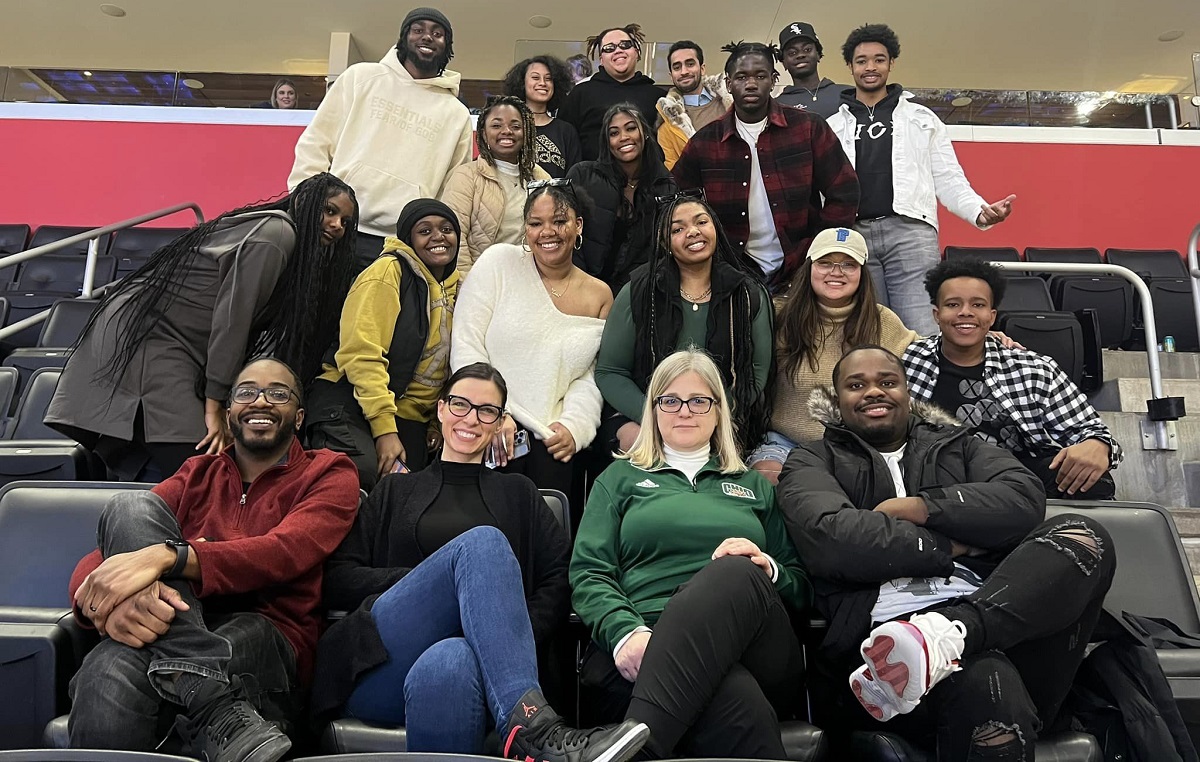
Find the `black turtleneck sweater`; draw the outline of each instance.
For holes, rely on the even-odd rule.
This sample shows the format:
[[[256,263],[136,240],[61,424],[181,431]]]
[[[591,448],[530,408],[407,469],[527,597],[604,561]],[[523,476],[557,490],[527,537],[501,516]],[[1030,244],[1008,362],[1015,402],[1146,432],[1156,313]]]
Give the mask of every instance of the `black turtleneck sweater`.
[[[442,461],[441,465],[443,480],[441,488],[432,504],[421,514],[416,526],[416,539],[421,552],[427,557],[464,532],[479,526],[497,526],[495,519],[484,503],[479,483],[482,464],[470,464]]]

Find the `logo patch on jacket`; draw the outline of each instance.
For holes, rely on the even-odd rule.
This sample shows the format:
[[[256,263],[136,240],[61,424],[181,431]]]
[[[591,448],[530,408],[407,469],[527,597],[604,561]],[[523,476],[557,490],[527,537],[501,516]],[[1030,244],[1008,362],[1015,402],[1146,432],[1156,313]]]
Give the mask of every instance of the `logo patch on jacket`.
[[[638,483],[634,486],[640,487],[649,488],[656,488],[660,486],[648,478]]]
[[[724,494],[735,497],[752,500],[756,499],[755,493],[749,488],[734,483],[726,482],[722,482],[722,489]]]

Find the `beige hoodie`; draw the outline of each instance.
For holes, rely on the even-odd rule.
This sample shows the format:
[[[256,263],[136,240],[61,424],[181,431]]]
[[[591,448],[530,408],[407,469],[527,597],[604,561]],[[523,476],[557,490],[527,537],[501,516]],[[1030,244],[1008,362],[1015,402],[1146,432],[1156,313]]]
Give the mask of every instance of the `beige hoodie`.
[[[418,198],[437,198],[450,171],[471,158],[472,125],[468,110],[457,98],[461,75],[451,70],[433,78],[414,80],[398,60],[394,46],[379,63],[358,63],[338,77],[295,146],[295,161],[287,182],[289,189],[317,173],[329,171],[353,187],[360,207],[359,231],[382,237],[393,235],[396,222],[406,202]]]

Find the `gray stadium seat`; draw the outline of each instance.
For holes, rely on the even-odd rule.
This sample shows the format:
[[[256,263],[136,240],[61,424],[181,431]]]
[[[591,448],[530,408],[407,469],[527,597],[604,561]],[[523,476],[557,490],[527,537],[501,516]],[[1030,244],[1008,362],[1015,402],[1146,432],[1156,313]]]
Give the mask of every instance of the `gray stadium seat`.
[[[1027,247],[1024,251],[1026,261],[1040,263],[1061,263],[1098,264],[1102,263],[1100,252],[1094,248],[1059,248]]]
[[[43,225],[38,227],[34,232],[26,250],[46,245],[93,229],[96,229],[92,227]],[[57,254],[87,254],[89,242],[85,241],[68,248],[59,250]],[[111,234],[100,238],[98,254],[103,255],[107,253],[111,240]]]
[[[1019,253],[1014,247],[970,247],[946,246],[944,252],[944,259],[949,261],[969,258],[984,261],[993,261],[1016,262],[1021,261]]]

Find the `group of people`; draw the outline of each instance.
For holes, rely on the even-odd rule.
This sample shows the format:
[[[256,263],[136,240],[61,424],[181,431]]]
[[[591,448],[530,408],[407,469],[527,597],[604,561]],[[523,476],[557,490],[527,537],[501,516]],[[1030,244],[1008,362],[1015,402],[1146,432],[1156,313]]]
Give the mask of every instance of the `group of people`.
[[[100,522],[97,552],[80,562],[70,588],[77,618],[105,636],[72,682],[71,744],[152,750],[172,718],[187,749],[208,759],[272,762],[288,752],[292,731],[339,716],[407,726],[409,750],[482,752],[493,729],[507,758],[623,762],[637,755],[784,759],[778,721],[799,712],[807,689],[829,730],[884,721],[947,761],[976,750],[1028,760],[1039,732],[1053,727],[1114,573],[1115,551],[1102,526],[1080,515],[1045,521],[1045,496],[1112,497],[1121,449],[1088,401],[1052,362],[990,331],[1004,293],[1003,274],[985,263],[936,262],[936,200],[983,227],[1007,218],[1012,198],[990,205],[970,190],[939,120],[886,81],[900,45],[882,24],[855,29],[842,49],[855,81],[825,122],[833,87],[815,73],[823,49],[811,25],[789,24],[775,45],[731,44],[723,78],[707,78],[699,45],[672,46],[670,94],[636,72],[643,39],[637,25],[608,29],[589,41],[601,67],[574,88],[565,64],[546,56],[517,64],[473,136],[452,70],[453,28],[441,11],[420,7],[407,15],[396,45],[379,64],[355,64],[339,78],[300,140],[286,198],[233,211],[190,230],[105,294],[67,364],[45,421],[95,451],[117,478],[162,483],[113,500]],[[598,697],[598,728],[571,729],[545,699],[537,666],[573,608],[591,632],[580,678]],[[805,666],[792,621],[813,608],[831,622],[822,646]],[[538,489],[571,495],[572,522],[553,516]],[[789,106],[772,97],[777,56],[793,76]],[[326,612],[347,612],[325,631]]]

